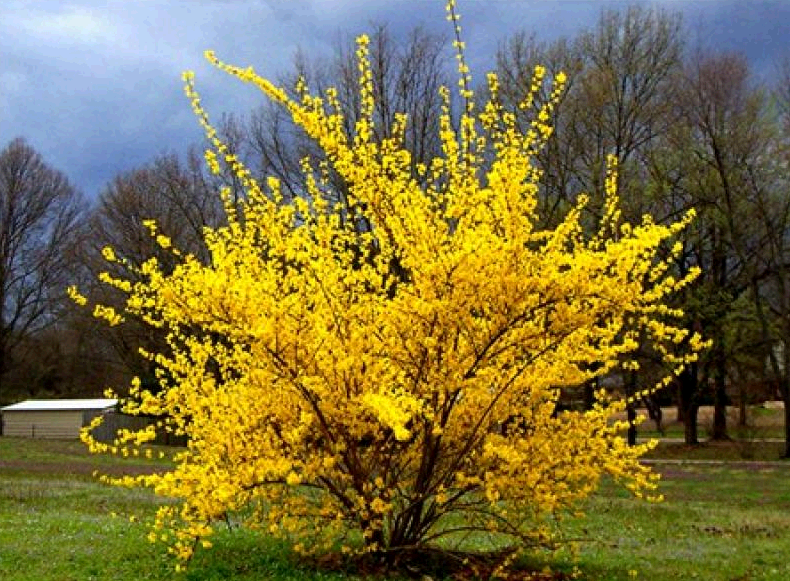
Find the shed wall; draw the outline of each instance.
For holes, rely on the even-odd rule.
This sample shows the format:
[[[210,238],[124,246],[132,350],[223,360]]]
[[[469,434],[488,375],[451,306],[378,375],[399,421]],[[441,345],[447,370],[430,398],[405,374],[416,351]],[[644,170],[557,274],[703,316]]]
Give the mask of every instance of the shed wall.
[[[2,415],[3,427],[2,432],[4,436],[68,439],[78,438],[80,430],[83,424],[83,412],[79,410],[67,410],[63,411],[4,411]]]

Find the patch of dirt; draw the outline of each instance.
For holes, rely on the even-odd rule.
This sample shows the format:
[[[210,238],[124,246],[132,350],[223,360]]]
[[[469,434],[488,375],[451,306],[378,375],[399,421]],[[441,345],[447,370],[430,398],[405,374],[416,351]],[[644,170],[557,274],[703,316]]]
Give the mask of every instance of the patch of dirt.
[[[709,481],[714,479],[714,474],[699,472],[695,471],[693,472],[675,468],[662,468],[655,470],[661,474],[662,479],[675,480]]]
[[[96,464],[85,462],[51,462],[41,463],[22,460],[0,460],[0,471],[5,470],[22,471],[36,473],[53,473],[58,474],[91,475],[95,472],[116,476],[130,475],[132,476],[165,472],[164,468],[156,466],[130,463],[122,465],[114,464]]]
[[[333,553],[313,558],[312,565],[321,570],[351,571],[373,580],[390,578],[394,572],[411,579],[422,581],[433,581],[437,579],[451,579],[455,581],[475,581],[485,579],[497,579],[503,581],[569,581],[575,578],[563,572],[522,568],[517,565],[503,571],[497,568],[507,556],[507,551],[486,553],[462,552],[424,548],[400,553],[396,556],[391,554],[365,555],[349,558]]]

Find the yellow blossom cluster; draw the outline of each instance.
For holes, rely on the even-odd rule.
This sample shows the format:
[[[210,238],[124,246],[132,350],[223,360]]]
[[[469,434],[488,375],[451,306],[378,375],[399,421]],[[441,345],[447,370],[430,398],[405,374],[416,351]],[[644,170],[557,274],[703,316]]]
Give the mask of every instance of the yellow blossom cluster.
[[[639,496],[655,489],[655,475],[637,461],[650,445],[628,447],[620,437],[624,425],[611,419],[625,404],[601,392],[593,410],[558,411],[559,390],[609,373],[636,351],[638,337],[648,338],[674,371],[693,359],[703,343],[673,322],[681,314],[664,303],[696,274],[674,279],[659,253],[693,216],[671,225],[621,223],[612,160],[604,214],[597,232],[587,232],[580,221],[583,197],[555,230],[535,229],[539,173],[532,158],[552,131],[548,121],[565,79],[557,76],[553,97],[524,132],[498,101],[496,76],[489,75],[490,100],[478,108],[468,92],[459,124],[452,121],[447,90],[439,129],[443,152],[415,177],[402,133],[408,120],[401,116],[392,138],[374,140],[374,97],[365,36],[358,43],[360,106],[352,134],[331,90],[321,99],[301,87],[296,100],[249,68],[235,68],[207,52],[208,60],[278,102],[326,154],[327,163],[347,187],[340,205],[323,168],[305,163],[304,191],[286,204],[276,178],[261,185],[221,141],[202,107],[190,73],[185,75],[186,91],[213,147],[205,155],[212,172],[227,166],[247,192],[241,203],[228,204],[228,225],[204,232],[211,259],[208,265],[187,254],[165,273],[153,259],[142,265],[134,280],[101,279],[128,294],[126,311],[167,333],[169,352],[147,354],[161,370],[161,391],[147,392],[135,381],[126,410],[165,417],[165,428],[189,438],[172,471],[122,480],[119,484],[147,486],[182,503],[160,509],[149,538],[166,542],[181,560],[228,515],[249,526],[318,549],[341,540],[346,551],[394,551],[426,545],[465,527],[495,532],[516,547],[550,544],[553,518],[593,491],[603,474],[610,474]],[[119,434],[118,447],[140,445],[155,436],[149,431]],[[115,325],[122,315],[98,305],[96,313]],[[149,223],[150,233],[163,248],[177,249]],[[461,91],[468,91],[469,73],[461,57]],[[544,81],[545,69],[535,71],[534,90]],[[85,433],[96,451],[108,450]],[[304,536],[321,531],[309,544]]]

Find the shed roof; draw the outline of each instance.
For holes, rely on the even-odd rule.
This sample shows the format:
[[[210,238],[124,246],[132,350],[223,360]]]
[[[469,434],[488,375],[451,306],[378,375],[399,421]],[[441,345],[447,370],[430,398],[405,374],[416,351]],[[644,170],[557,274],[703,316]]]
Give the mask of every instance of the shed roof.
[[[117,404],[118,399],[71,399],[49,400],[27,400],[14,404],[0,408],[1,411],[52,411],[75,410],[101,410],[113,407]]]

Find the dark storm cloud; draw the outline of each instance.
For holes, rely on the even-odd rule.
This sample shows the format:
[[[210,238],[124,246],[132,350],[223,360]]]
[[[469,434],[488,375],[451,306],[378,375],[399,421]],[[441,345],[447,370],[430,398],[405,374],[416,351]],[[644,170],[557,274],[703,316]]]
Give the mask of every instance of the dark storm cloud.
[[[220,55],[246,64],[252,62],[265,74],[274,74],[286,66],[300,38],[309,50],[317,48],[297,18],[276,20],[274,14],[284,15],[259,2],[88,2],[80,3],[42,2],[29,3],[5,2],[0,5],[0,135],[3,142],[21,134],[55,166],[63,170],[86,192],[93,195],[118,171],[129,169],[164,151],[183,150],[185,145],[196,142],[201,135],[181,88],[181,72],[194,68],[208,108],[213,112],[249,110],[257,102],[253,91],[229,80],[203,62],[202,51],[214,47]]]
[[[758,0],[744,1],[691,2],[684,6],[685,21],[689,32],[689,44],[693,47],[699,46],[706,49],[740,52],[746,55],[756,75],[765,81],[769,81],[779,60],[790,54],[790,2],[782,1],[767,2]],[[670,8],[674,4],[669,1]]]
[[[202,59],[202,51],[212,47],[222,59],[244,66],[251,65],[271,78],[288,69],[298,46],[311,55],[329,55],[339,39],[369,30],[372,23],[386,23],[393,34],[401,36],[417,25],[450,35],[442,0],[287,0],[109,1],[7,0],[0,2],[0,141],[3,145],[15,135],[24,136],[51,164],[67,173],[74,183],[93,197],[116,172],[130,169],[165,151],[181,152],[200,139],[199,129],[181,92],[181,71],[193,68],[206,106],[216,119],[223,112],[245,113],[261,101],[255,91],[211,68]],[[478,73],[492,66],[496,47],[505,37],[520,30],[532,31],[547,41],[593,25],[602,8],[626,6],[624,2],[461,0],[462,25],[472,69]],[[766,73],[783,50],[790,31],[790,2],[710,2],[659,2],[660,6],[683,11],[693,42],[695,33],[704,46],[744,51],[759,71]]]

